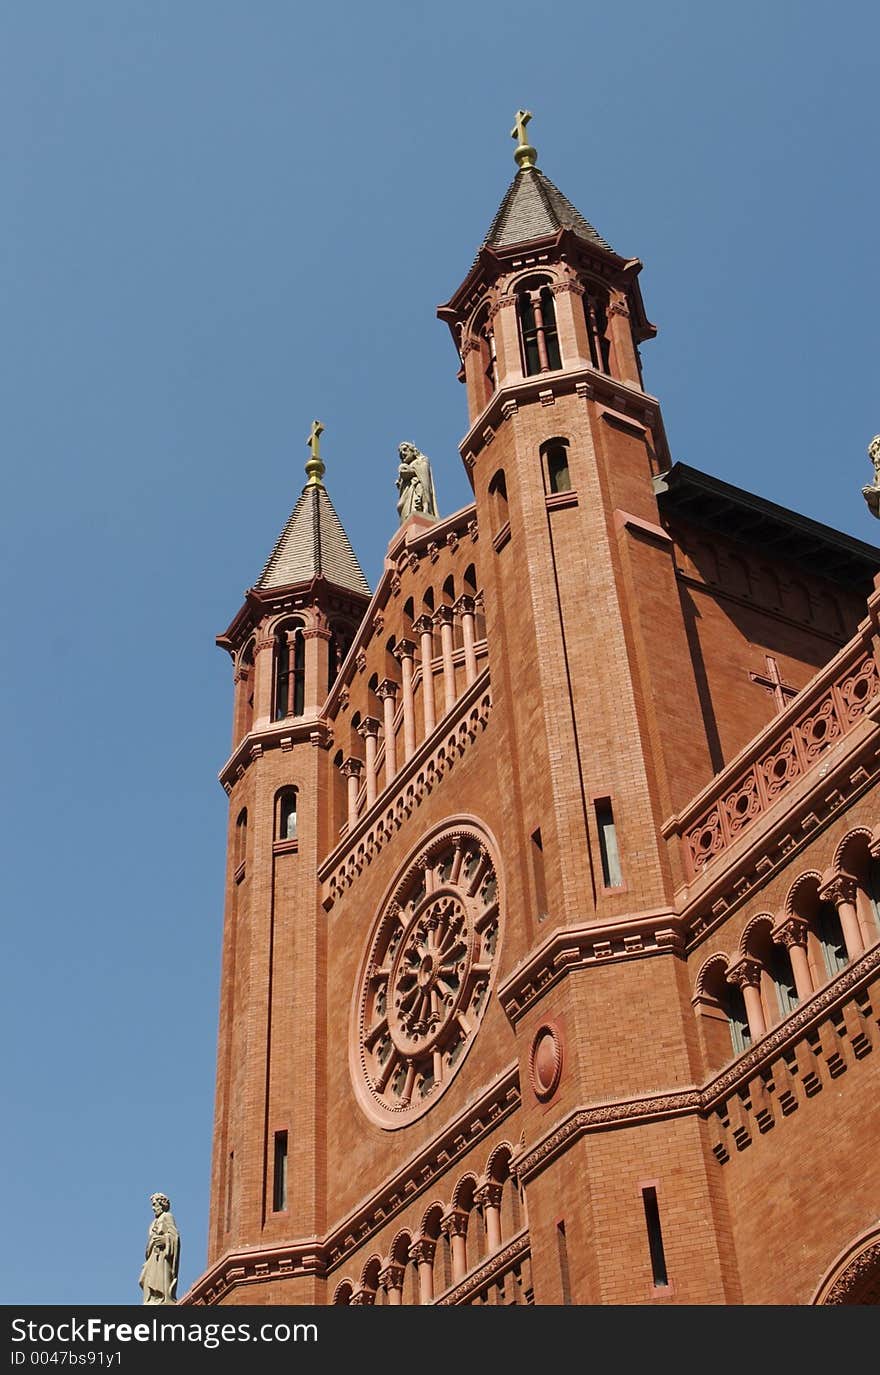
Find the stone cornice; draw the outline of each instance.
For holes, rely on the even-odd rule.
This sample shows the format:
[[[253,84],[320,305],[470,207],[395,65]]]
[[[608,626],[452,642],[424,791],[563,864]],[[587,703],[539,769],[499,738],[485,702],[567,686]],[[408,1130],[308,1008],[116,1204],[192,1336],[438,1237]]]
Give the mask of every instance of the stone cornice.
[[[518,1066],[515,1062],[499,1074],[461,1114],[446,1126],[376,1190],[322,1238],[296,1239],[284,1246],[249,1248],[225,1254],[179,1301],[183,1304],[213,1304],[237,1284],[273,1280],[291,1275],[308,1274],[324,1276],[344,1262],[365,1241],[432,1184],[494,1128],[519,1107],[521,1101]]]
[[[295,744],[309,743],[322,748],[328,747],[332,738],[331,727],[324,717],[311,715],[297,718],[286,718],[251,730],[242,740],[225,763],[218,776],[220,782],[227,794],[231,793],[236,781],[242,777],[248,766],[266,750],[277,748],[288,749]]]
[[[516,414],[520,405],[540,402],[540,394],[550,392],[554,397],[575,394],[584,399],[606,403],[626,416],[634,415],[653,431],[659,461],[666,457],[665,438],[658,399],[649,393],[590,367],[583,367],[538,374],[518,382],[508,383],[499,388],[472,424],[459,446],[462,457],[469,471],[480,453],[492,440],[505,419]]]
[[[701,1095],[699,1088],[693,1087],[631,1099],[605,1101],[585,1107],[574,1109],[536,1144],[518,1153],[511,1162],[511,1167],[524,1182],[544,1168],[555,1158],[586,1133],[613,1127],[692,1114],[700,1111]]]
[[[374,803],[319,867],[318,876],[323,885],[322,905],[329,910],[364,867],[368,866],[384,845],[455,764],[468,746],[487,725],[491,710],[489,671],[487,666],[459,699]]]
[[[557,928],[506,977],[499,987],[498,997],[509,1019],[515,1024],[528,1008],[565,975],[575,969],[617,960],[669,954],[684,955],[684,933],[680,916],[667,909],[659,909],[610,921],[588,923]]]
[[[511,1161],[511,1168],[522,1181],[526,1182],[587,1133],[678,1116],[697,1115],[705,1119],[749,1086],[783,1054],[815,1033],[820,1024],[840,1015],[840,1009],[874,979],[880,969],[880,946],[879,942],[763,1037],[750,1049],[739,1056],[731,1066],[701,1085],[692,1084],[664,1092],[635,1098],[602,1101],[573,1109],[535,1144],[521,1149]]]
[[[434,1298],[434,1306],[454,1306],[468,1303],[472,1296],[486,1285],[497,1281],[530,1254],[530,1240],[527,1227],[523,1229],[455,1284]]]

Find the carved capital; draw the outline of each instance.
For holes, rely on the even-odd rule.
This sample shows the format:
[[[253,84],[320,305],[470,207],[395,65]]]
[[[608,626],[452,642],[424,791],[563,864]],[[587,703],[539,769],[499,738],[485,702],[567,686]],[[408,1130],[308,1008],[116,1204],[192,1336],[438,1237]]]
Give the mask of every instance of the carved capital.
[[[856,900],[857,883],[854,877],[841,873],[837,873],[821,886],[818,894],[820,899],[838,906],[844,903],[851,904]]]
[[[411,1245],[408,1252],[409,1258],[418,1265],[427,1264],[433,1264],[436,1247],[436,1243],[434,1239],[427,1237],[418,1237]]]
[[[629,311],[625,300],[619,299],[611,302],[607,308],[607,313],[609,316],[616,315],[629,319]]]
[[[363,718],[362,722],[357,728],[357,733],[366,740],[368,736],[377,737],[381,722],[377,719],[369,716]]]
[[[438,626],[445,624],[452,625],[454,620],[453,607],[444,604],[438,607],[435,612],[433,618],[434,624]]]
[[[449,1211],[441,1220],[440,1227],[446,1237],[450,1238],[454,1236],[463,1237],[467,1234],[468,1215],[466,1211],[457,1208]]]
[[[726,980],[742,989],[746,987],[759,987],[762,967],[757,959],[747,956],[728,969]]]
[[[340,770],[344,777],[358,777],[363,767],[363,761],[355,757],[351,756],[343,760],[340,766]]]
[[[393,655],[400,663],[405,659],[412,660],[415,654],[417,646],[412,640],[406,639],[401,639],[397,643],[393,651]]]
[[[433,621],[430,615],[425,614],[418,618],[413,624],[413,629],[416,633],[423,634],[431,634],[433,630]]]
[[[453,609],[461,615],[471,615],[475,614],[476,608],[476,603],[474,597],[464,594],[458,598],[454,604]]]
[[[381,1287],[387,1291],[393,1289],[402,1289],[404,1280],[405,1272],[404,1266],[396,1262],[390,1262],[379,1272],[379,1280]]]
[[[394,680],[390,679],[386,679],[379,683],[376,689],[376,696],[383,701],[388,698],[395,699],[400,685]]]
[[[802,918],[791,916],[774,928],[772,935],[773,941],[789,949],[796,946],[805,946],[807,941],[808,923]]]
[[[352,1293],[349,1303],[352,1306],[371,1306],[375,1304],[375,1291],[364,1288],[359,1288]]]
[[[366,665],[366,655],[364,650],[361,648],[356,652],[355,659],[355,664],[359,672],[364,672]]]
[[[498,1209],[501,1205],[503,1184],[493,1179],[486,1181],[479,1186],[474,1195],[474,1201],[483,1212],[488,1207]]]

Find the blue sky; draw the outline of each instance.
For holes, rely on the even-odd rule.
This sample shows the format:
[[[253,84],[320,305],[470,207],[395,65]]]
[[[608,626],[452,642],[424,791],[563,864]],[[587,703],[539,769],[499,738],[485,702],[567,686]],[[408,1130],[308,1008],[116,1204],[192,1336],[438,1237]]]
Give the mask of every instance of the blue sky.
[[[517,106],[529,107],[540,165],[621,254],[643,258],[642,291],[660,335],[643,349],[646,387],[661,398],[673,457],[875,543],[880,533],[859,492],[872,475],[865,445],[880,428],[877,133],[878,7],[869,3],[587,1],[303,6],[271,0],[31,0],[0,9],[0,235],[3,620],[0,695],[6,728],[3,782],[5,1124],[0,1139],[6,1243],[0,1278],[4,1303],[134,1303],[153,1190],[169,1193],[182,1236],[181,1293],[205,1266],[227,799],[216,779],[231,741],[231,675],[215,643],[258,574],[301,488],[310,420],[321,417],[327,486],[372,585],[395,527],[396,444],[410,438],[431,457],[442,514],[470,499],[457,448],[467,417],[451,340],[434,313],[463,277],[515,169],[509,132]]]

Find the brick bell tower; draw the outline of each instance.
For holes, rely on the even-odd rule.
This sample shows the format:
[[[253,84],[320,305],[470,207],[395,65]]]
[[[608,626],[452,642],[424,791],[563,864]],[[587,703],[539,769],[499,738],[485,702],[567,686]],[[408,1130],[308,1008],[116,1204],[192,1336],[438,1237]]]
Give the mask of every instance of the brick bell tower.
[[[229,651],[234,667],[234,723],[231,755],[219,777],[230,800],[208,1259],[259,1241],[269,1246],[289,1233],[292,1212],[301,1233],[319,1233],[326,1224],[323,1170],[324,1074],[321,1040],[324,988],[324,929],[317,917],[316,868],[327,847],[327,724],[319,714],[369,601],[369,588],[323,482],[319,422],[314,421],[309,439],[308,480],[262,573],[217,645]],[[288,1171],[287,1152],[293,1141],[294,1102],[296,1106],[296,1168]]]
[[[717,1240],[727,1226],[708,1184],[706,1142],[693,1123],[581,1130],[578,1106],[609,1100],[636,1102],[692,1083],[697,1070],[689,993],[677,958],[640,958],[684,951],[673,894],[682,881],[681,863],[662,838],[662,823],[713,775],[704,734],[692,728],[700,709],[677,588],[672,541],[661,523],[653,479],[670,465],[659,402],[644,389],[638,346],[656,334],[641,300],[639,259],[621,257],[542,172],[525,134],[530,112],[517,112],[517,170],[467,278],[437,314],[451,327],[467,392],[469,427],[460,450],[474,489],[481,538],[494,553],[482,563],[494,706],[500,731],[498,788],[505,799],[509,900],[523,915],[531,948],[499,990],[517,1039],[523,1085],[524,1148],[518,1170],[528,1209],[536,1303],[562,1301],[557,1253],[563,1238],[574,1302],[636,1302],[630,1268],[642,1264],[657,1202],[669,1232],[671,1210],[686,1196],[706,1252],[688,1302],[736,1302],[723,1271]],[[548,1100],[563,1124],[552,1153],[527,1146],[546,1137]],[[669,1157],[687,1184],[673,1205]],[[564,1088],[549,1090],[562,1059]]]

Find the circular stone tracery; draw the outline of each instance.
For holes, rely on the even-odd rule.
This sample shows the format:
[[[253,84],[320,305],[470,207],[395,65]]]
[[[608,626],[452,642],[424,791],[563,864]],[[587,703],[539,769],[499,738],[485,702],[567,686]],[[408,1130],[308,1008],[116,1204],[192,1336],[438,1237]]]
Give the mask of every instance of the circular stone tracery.
[[[371,1117],[385,1127],[401,1126],[424,1113],[438,1099],[459,1068],[482,1020],[496,964],[500,919],[497,871],[487,841],[475,828],[456,828],[433,839],[407,868],[377,922],[361,982],[357,1034],[359,1069],[356,1079],[360,1098]]]

